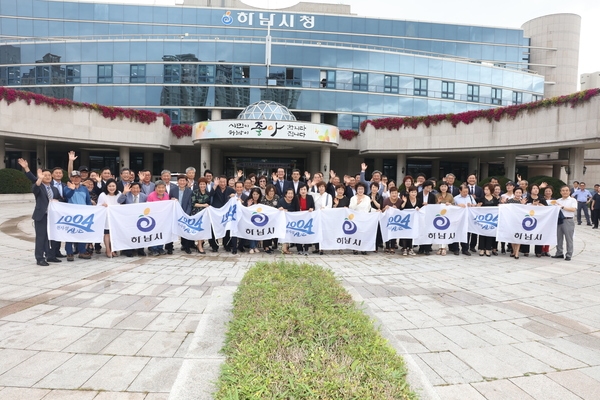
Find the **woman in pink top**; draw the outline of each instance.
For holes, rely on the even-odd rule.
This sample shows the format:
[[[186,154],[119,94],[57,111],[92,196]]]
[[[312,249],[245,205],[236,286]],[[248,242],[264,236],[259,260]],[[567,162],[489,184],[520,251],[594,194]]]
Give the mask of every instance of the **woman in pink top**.
[[[170,200],[169,194],[166,191],[166,186],[165,181],[159,180],[155,182],[155,190],[149,194],[147,198],[147,202],[166,201]],[[149,256],[157,256],[166,254],[165,250],[163,249],[163,245],[153,246],[149,247]]]

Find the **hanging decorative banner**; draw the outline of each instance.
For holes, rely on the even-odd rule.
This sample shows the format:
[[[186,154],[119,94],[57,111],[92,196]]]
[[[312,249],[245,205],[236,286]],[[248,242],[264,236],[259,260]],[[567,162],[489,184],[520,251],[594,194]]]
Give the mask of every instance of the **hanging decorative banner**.
[[[262,240],[276,238],[283,238],[285,235],[285,226],[286,220],[283,212],[273,207],[262,205],[254,205],[247,207],[239,207],[239,211],[240,217],[238,222],[230,235],[241,238],[252,240]]]
[[[419,223],[420,219],[416,211],[412,209],[406,210],[401,210],[391,207],[379,216],[379,221],[383,242],[387,242],[388,240],[404,238],[405,239],[414,239],[418,237],[419,233]]]
[[[348,249],[362,251],[374,251],[378,220],[377,215],[373,213],[358,212],[347,208],[333,208],[321,210],[322,241],[321,246],[321,250],[337,250]]]
[[[498,226],[496,237],[498,241],[512,243],[536,245],[556,245],[557,241],[557,224],[560,208],[551,206],[539,206],[515,204],[506,204],[499,207]]]
[[[240,201],[236,197],[232,197],[222,208],[217,208],[209,207],[209,215],[215,237],[217,239],[225,237],[226,231],[228,230],[233,231],[238,223],[239,217],[239,208],[243,207]]]
[[[206,240],[212,238],[210,219],[207,208],[205,208],[193,216],[186,215],[178,201],[174,208],[173,225],[173,234],[191,240]]]
[[[450,206],[442,204],[431,204],[419,209],[419,215],[421,216],[419,237],[415,240],[414,244],[448,244],[458,242],[466,242],[468,230],[468,212],[467,208],[455,206]]]
[[[469,217],[468,232],[485,236],[495,237],[496,235],[498,224],[498,213],[499,207],[495,206],[488,207],[468,207],[468,213]]]
[[[108,220],[110,228],[111,249],[115,251],[160,245],[171,242],[177,239],[173,232],[173,224],[175,201],[160,201],[146,203],[119,205],[114,205],[108,206]]]
[[[319,243],[322,241],[321,223],[321,210],[310,212],[306,211],[298,212],[284,212],[286,224],[284,243],[308,244]]]
[[[48,212],[48,224],[47,229],[49,239],[61,242],[84,243],[97,243],[103,241],[107,210],[106,207],[97,207],[52,201],[49,205]]]

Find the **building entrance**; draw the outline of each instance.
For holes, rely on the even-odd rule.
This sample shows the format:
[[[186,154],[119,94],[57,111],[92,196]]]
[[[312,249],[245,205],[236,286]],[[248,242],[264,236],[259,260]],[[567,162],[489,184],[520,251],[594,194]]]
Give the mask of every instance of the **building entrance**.
[[[258,176],[265,175],[270,179],[272,173],[277,171],[278,168],[283,168],[286,172],[286,178],[291,179],[292,170],[297,168],[301,171],[301,175],[303,175],[305,168],[305,159],[301,158],[284,158],[262,157],[226,157],[224,169],[226,175],[229,177],[235,176],[238,170],[242,170],[244,176],[248,176],[251,172]]]

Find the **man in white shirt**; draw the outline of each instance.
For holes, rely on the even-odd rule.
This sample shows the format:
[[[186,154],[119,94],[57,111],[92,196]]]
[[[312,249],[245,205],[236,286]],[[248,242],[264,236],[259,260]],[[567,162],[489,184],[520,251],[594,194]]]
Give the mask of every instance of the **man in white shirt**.
[[[455,205],[462,207],[469,207],[476,206],[477,204],[474,196],[469,193],[469,185],[463,184],[460,188],[460,194],[454,197]],[[469,251],[469,236],[466,243],[460,243],[460,247],[462,248],[462,254],[469,256],[472,254]],[[459,243],[453,243],[449,246],[449,250],[452,251],[455,255],[459,255]]]
[[[561,198],[556,200],[556,204],[561,207],[562,212],[564,216],[563,222],[557,226],[557,239],[556,254],[551,258],[556,258],[565,259],[567,262],[571,260],[573,253],[574,221],[575,212],[577,211],[577,200],[570,196],[570,188],[566,185],[560,188]],[[566,240],[567,244],[567,252],[563,253],[563,240]]]

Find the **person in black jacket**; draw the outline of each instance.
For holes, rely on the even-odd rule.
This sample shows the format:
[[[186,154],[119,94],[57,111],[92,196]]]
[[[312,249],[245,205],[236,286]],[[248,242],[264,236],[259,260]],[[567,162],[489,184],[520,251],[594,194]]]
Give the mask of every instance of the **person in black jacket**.
[[[235,196],[235,193],[234,189],[228,186],[227,183],[228,178],[224,175],[220,175],[218,179],[218,185],[215,185],[210,192],[210,203],[212,207],[218,208],[222,208],[229,200],[233,196]],[[230,237],[230,233],[228,230],[223,240],[223,245],[226,251],[231,251],[231,247],[229,245]],[[218,245],[215,238],[213,230],[212,237],[209,241],[211,248],[212,252],[218,252]]]
[[[306,185],[300,187],[298,195],[296,196],[296,200],[298,211],[314,211],[315,206],[314,202],[314,198],[310,195],[308,195],[308,189]],[[308,255],[309,244],[297,244],[296,246],[299,255]]]
[[[61,262],[51,250],[47,232],[48,228],[48,223],[47,214],[50,201],[58,201],[60,195],[56,187],[52,186],[52,175],[50,170],[46,169],[38,169],[36,182],[32,186],[32,191],[35,197],[35,207],[31,218],[34,220],[35,234],[35,249],[34,253],[38,266],[49,266],[48,262]]]
[[[177,179],[178,186],[170,191],[169,195],[171,199],[176,199],[180,204],[183,210],[187,215],[191,215],[192,207],[192,190],[188,186],[188,179],[186,175],[180,175]],[[195,242],[191,240],[181,237],[181,242],[182,250],[186,253],[191,255],[191,248],[195,246]]]

